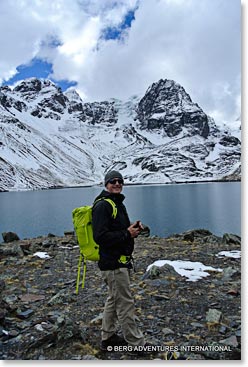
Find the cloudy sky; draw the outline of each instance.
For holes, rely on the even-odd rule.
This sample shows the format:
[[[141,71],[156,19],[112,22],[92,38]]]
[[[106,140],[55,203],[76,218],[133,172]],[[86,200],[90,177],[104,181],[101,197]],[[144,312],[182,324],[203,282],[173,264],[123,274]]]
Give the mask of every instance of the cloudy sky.
[[[33,76],[49,78],[58,83],[64,89],[74,86],[85,101],[105,100],[112,97],[125,99],[134,94],[144,94],[150,84],[162,78],[172,79],[181,84],[191,96],[193,101],[197,103],[220,124],[231,123],[240,116],[241,50],[241,0],[69,0],[0,0],[0,85],[14,85],[18,80]]]

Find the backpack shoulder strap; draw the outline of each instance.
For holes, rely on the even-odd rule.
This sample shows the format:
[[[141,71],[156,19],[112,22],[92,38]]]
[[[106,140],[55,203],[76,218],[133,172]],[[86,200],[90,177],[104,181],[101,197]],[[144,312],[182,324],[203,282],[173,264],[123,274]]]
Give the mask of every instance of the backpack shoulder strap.
[[[103,200],[107,201],[110,205],[111,204],[113,210],[112,217],[115,219],[117,215],[117,208],[115,203],[111,199],[107,198]]]
[[[114,201],[108,198],[103,198],[105,197],[101,198],[100,198],[95,201],[93,205],[93,206],[98,202],[102,200],[106,201],[111,205],[113,210],[112,215],[113,218],[115,219],[117,215],[117,207]]]

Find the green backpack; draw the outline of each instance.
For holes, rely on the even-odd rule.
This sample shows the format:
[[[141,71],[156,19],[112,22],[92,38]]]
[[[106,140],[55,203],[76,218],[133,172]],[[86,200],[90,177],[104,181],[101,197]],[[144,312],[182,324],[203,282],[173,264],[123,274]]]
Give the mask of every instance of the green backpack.
[[[78,294],[80,278],[81,268],[82,261],[84,261],[84,268],[82,282],[82,288],[84,288],[85,279],[86,271],[86,260],[99,261],[99,245],[95,242],[93,237],[92,218],[92,206],[82,206],[84,207],[75,208],[72,212],[72,219],[77,239],[79,245],[80,253],[78,265],[78,269],[76,287],[76,294]],[[94,204],[98,201],[103,200],[107,201],[111,205],[113,209],[112,217],[115,219],[117,215],[117,208],[115,203],[111,199],[105,198],[101,198],[96,200]]]

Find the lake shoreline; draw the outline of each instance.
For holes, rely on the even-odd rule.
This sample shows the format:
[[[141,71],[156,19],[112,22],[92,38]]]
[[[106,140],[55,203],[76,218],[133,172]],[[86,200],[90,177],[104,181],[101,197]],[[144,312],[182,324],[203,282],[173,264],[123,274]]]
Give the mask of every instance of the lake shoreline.
[[[182,185],[191,184],[212,183],[220,183],[241,182],[243,181],[240,178],[236,179],[230,179],[208,180],[204,180],[196,181],[198,180],[186,181],[177,181],[173,182],[157,183],[125,183],[126,188],[127,187],[132,186],[151,186],[172,185]],[[64,186],[53,186],[36,189],[30,189],[6,190],[0,191],[0,193],[3,192],[10,192],[8,193],[15,192],[38,191],[51,190],[75,189],[80,188],[87,188],[102,187],[105,185],[102,183],[98,183],[100,184],[88,185]]]

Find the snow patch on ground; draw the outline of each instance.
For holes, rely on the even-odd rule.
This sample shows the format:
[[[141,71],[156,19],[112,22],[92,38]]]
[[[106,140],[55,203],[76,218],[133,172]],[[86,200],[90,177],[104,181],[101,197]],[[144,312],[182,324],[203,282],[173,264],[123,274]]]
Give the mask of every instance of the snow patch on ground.
[[[167,264],[171,265],[178,274],[187,278],[187,281],[192,281],[194,282],[199,280],[210,275],[207,271],[223,272],[222,271],[222,269],[216,268],[214,268],[210,266],[206,266],[200,262],[196,262],[179,260],[172,261],[170,260],[158,260],[148,266],[146,270],[147,272],[153,266],[161,267],[166,264]]]

